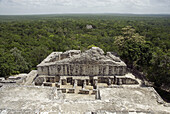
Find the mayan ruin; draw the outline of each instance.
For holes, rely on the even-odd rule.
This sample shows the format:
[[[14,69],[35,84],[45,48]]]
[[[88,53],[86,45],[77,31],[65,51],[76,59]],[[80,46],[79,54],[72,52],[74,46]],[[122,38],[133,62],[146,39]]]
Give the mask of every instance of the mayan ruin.
[[[0,114],[170,114],[170,0],[0,0]]]
[[[110,52],[104,53],[104,51],[97,47],[92,47],[92,48],[83,52],[79,50],[71,50],[64,52],[53,52],[45,59],[41,63],[37,65],[37,70],[33,70],[28,74],[20,74],[16,76],[11,76],[8,80],[2,79],[0,81],[1,86],[0,91],[0,111],[2,114],[19,113],[49,113],[47,114],[65,113],[72,114],[70,113],[83,114],[107,114],[113,113],[117,114],[121,113],[125,114],[129,114],[133,113],[138,114],[148,114],[153,113],[166,114],[170,113],[170,105],[164,102],[154,88],[145,86],[144,81],[135,77],[134,75],[127,70],[127,66],[120,58],[115,56]]]
[[[126,64],[117,57],[108,52],[105,56],[103,50],[97,47],[93,47],[85,52],[81,52],[80,50],[70,50],[63,53],[61,52],[54,52],[50,54],[47,58],[38,65],[37,66],[37,74],[38,76],[35,81],[35,85],[44,86],[51,86],[58,87],[62,89],[64,89],[68,88],[70,92],[74,92],[74,91],[77,86],[82,87],[80,91],[89,93],[89,89],[85,89],[88,88],[97,89],[98,86],[102,86],[103,82],[106,86],[110,86],[114,84],[118,85],[127,84],[138,84],[138,82],[132,78],[128,78],[125,76],[127,72],[126,71]],[[65,91],[66,93],[66,90],[62,90]]]

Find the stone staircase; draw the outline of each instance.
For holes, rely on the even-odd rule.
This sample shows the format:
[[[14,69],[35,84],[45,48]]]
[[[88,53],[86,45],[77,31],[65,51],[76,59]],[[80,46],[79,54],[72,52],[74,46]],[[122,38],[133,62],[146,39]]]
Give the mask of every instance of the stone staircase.
[[[25,85],[32,85],[34,79],[37,75],[37,70],[32,70],[28,75],[27,79],[26,80]]]

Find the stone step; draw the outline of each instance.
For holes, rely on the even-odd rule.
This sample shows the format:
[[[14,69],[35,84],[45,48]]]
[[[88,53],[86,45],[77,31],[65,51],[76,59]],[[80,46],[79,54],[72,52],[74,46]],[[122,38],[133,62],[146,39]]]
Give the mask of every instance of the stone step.
[[[25,85],[32,85],[32,83],[34,79],[37,75],[37,70],[32,70],[28,75],[27,79],[26,80]]]

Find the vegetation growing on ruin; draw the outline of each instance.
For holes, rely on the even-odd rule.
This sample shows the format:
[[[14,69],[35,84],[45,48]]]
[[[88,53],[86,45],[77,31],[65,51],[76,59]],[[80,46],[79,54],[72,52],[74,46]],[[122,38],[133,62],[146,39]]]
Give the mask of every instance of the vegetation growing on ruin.
[[[130,68],[135,69],[143,73],[151,81],[155,82],[155,85],[159,87],[163,84],[169,84],[170,82],[170,15],[123,15],[103,14],[99,14],[87,15],[89,14],[80,15],[50,15],[28,16],[0,16],[0,77],[7,77],[11,75],[24,72],[28,72],[32,69],[35,69],[37,64],[38,64],[49,54],[54,51],[63,51],[73,49],[79,49],[84,50],[88,48],[92,45],[97,46],[101,48],[105,51],[110,51],[116,53],[127,63]],[[93,28],[91,29],[86,28],[86,25],[92,25]]]

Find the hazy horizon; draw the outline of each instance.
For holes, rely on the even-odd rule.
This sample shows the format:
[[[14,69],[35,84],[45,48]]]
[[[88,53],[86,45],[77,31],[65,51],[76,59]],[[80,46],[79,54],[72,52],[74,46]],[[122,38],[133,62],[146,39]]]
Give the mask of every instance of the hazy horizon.
[[[52,14],[101,14],[105,13],[122,14],[170,14],[170,0],[78,0],[80,1],[74,0],[0,0],[0,15],[23,15]]]
[[[141,13],[142,14],[138,13],[31,13],[33,14],[30,13],[28,14],[0,14],[0,16],[21,16],[24,15],[22,16],[26,15],[25,16],[29,15],[27,16],[31,15],[29,16],[34,15],[72,15],[70,14],[77,15],[87,15],[85,14],[94,15],[99,15],[97,14],[106,15],[104,14],[108,15],[106,14],[115,15],[170,15],[170,12],[169,14],[165,13],[151,13],[149,14],[145,13],[147,14]]]

